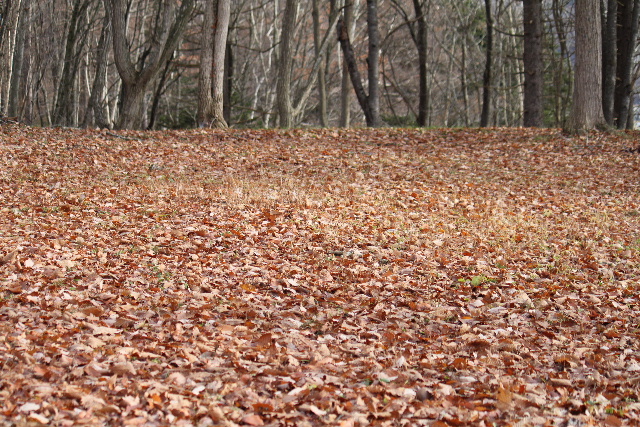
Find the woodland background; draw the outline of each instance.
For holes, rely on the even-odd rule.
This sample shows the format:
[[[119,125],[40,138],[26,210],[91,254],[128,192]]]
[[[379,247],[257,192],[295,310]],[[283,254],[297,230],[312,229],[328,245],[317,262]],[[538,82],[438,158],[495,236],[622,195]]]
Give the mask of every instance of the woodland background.
[[[542,110],[534,126],[564,127],[570,110],[574,72],[574,2],[570,0],[485,1],[399,0],[384,1],[344,0],[321,1],[245,0],[220,2],[147,0],[3,0],[0,34],[0,113],[31,125],[85,126],[158,129],[196,127],[202,60],[217,24],[204,23],[208,4],[226,3],[230,8],[223,83],[225,122],[236,127],[343,126],[364,124],[366,120],[351,86],[335,28],[346,25],[360,73],[366,75],[370,34],[367,29],[370,6],[376,6],[379,38],[379,105],[382,124],[405,126],[519,126],[526,122],[525,78],[528,74],[524,47],[529,39],[540,52],[537,71],[542,87],[532,101]],[[633,127],[633,88],[640,72],[635,53],[638,22],[638,0],[608,1],[600,1],[602,32],[603,102],[607,123],[621,127]],[[142,90],[140,118],[129,122],[122,119],[123,99],[134,87]],[[113,40],[126,42],[129,85],[114,57]],[[285,121],[278,106],[278,92],[286,85],[292,116]],[[123,18],[126,37],[120,37],[108,18],[107,5]]]

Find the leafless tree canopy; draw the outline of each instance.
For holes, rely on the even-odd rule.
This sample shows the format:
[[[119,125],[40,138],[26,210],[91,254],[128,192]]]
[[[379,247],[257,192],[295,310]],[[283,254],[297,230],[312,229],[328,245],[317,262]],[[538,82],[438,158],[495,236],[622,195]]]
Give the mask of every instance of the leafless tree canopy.
[[[522,1],[492,0],[445,1],[441,0],[337,0],[298,2],[282,0],[217,0],[209,10],[205,0],[17,0],[1,2],[0,49],[0,114],[28,124],[39,125],[151,128],[161,129],[226,124],[237,127],[385,125],[398,126],[565,126],[572,106],[576,41],[574,1],[566,0],[526,0],[526,21]],[[638,24],[638,0],[603,2],[599,10],[603,45],[602,98],[607,122],[623,127],[633,124],[635,83],[639,74],[635,53]],[[355,97],[353,75],[360,75],[360,95]],[[338,39],[348,42],[351,59]],[[203,113],[215,109],[215,120]]]

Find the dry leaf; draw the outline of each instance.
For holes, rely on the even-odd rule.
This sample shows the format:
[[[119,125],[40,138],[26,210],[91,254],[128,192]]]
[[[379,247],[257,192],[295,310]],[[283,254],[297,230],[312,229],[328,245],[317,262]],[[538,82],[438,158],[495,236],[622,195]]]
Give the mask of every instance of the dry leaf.
[[[265,424],[264,423],[261,417],[257,415],[250,415],[242,418],[242,422],[249,425],[254,426],[262,426]]]

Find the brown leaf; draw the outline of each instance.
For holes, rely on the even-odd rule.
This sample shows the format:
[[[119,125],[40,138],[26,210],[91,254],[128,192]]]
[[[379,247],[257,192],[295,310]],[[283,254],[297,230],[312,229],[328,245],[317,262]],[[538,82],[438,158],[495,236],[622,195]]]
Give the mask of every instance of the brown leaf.
[[[604,424],[607,426],[614,427],[619,427],[623,424],[621,419],[614,415],[610,414],[606,416],[604,420]]]
[[[253,414],[255,415],[252,415],[246,416],[242,418],[242,422],[249,425],[254,426],[263,426],[264,424],[262,418],[258,415]]]
[[[498,390],[496,395],[497,405],[498,409],[507,410],[511,408],[513,400],[513,393],[501,386]]]

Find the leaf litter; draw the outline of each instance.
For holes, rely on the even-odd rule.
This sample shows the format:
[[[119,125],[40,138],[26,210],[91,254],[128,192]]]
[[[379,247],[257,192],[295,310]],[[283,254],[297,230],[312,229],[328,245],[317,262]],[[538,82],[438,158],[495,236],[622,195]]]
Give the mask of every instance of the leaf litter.
[[[405,426],[541,426],[638,425],[640,417],[640,311],[638,304],[640,244],[640,158],[630,150],[637,142],[638,133],[596,134],[571,139],[554,130],[499,129],[483,130],[352,130],[107,132],[98,130],[38,129],[9,124],[0,130],[0,418],[2,425],[251,426]]]

